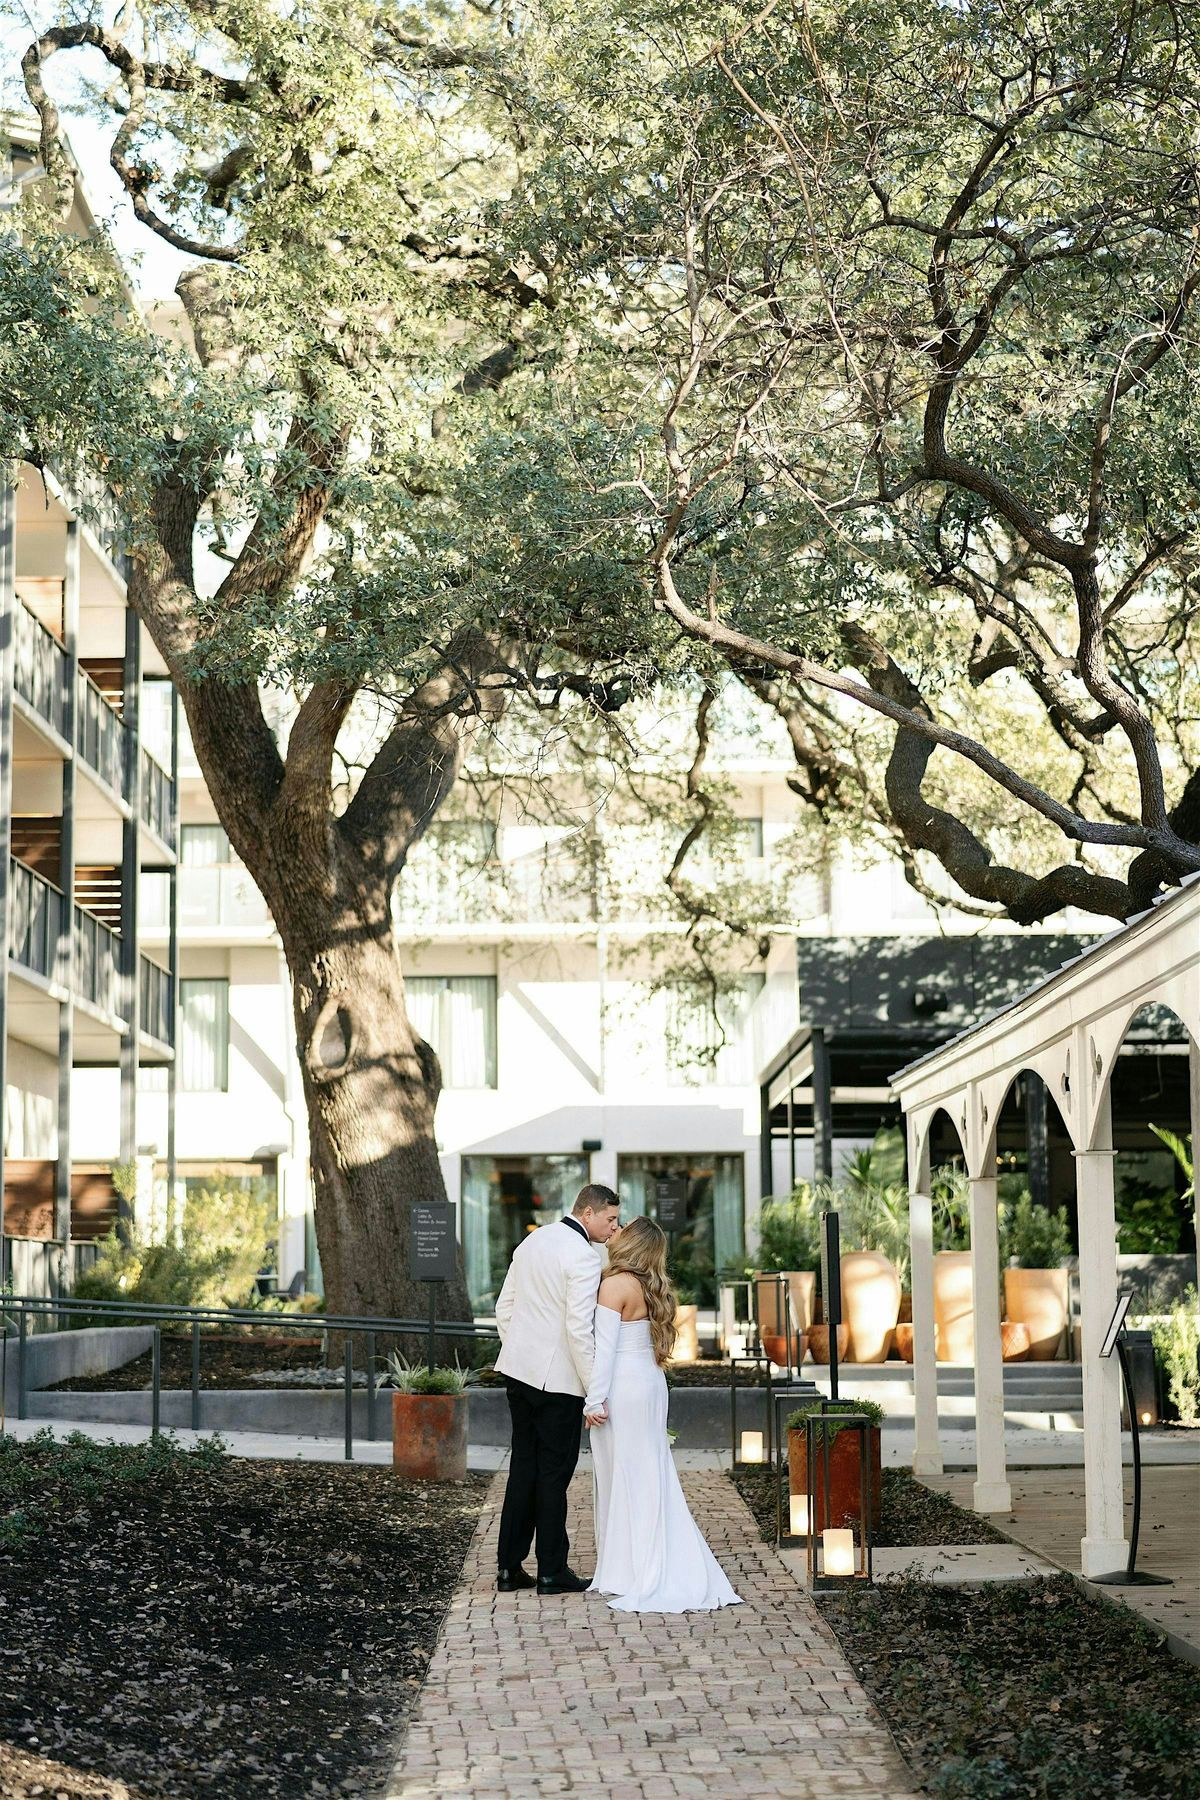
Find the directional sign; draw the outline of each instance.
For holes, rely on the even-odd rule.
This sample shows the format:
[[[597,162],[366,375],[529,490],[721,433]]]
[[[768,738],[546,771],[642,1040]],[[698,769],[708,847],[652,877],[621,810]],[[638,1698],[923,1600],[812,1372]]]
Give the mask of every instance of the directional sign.
[[[410,1208],[410,1272],[414,1278],[424,1280],[452,1280],[456,1271],[456,1240],[455,1207],[452,1203],[433,1203],[413,1202]]]
[[[654,1183],[657,1221],[665,1232],[672,1233],[685,1229],[687,1221],[688,1179],[682,1176],[668,1176],[655,1179]]]

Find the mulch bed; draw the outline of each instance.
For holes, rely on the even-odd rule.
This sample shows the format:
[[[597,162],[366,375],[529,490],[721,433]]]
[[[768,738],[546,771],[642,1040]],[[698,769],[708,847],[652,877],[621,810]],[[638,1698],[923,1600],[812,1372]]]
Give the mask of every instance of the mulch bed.
[[[305,1369],[322,1367],[322,1338],[296,1332],[272,1334],[258,1331],[244,1336],[206,1334],[202,1336],[200,1379],[201,1388],[253,1388],[263,1385],[248,1379],[252,1371]],[[118,1368],[100,1374],[71,1376],[46,1391],[87,1392],[138,1391],[150,1388],[152,1376],[152,1354],[149,1350]],[[192,1338],[163,1335],[161,1342],[161,1384],[164,1389],[190,1389],[192,1376]]]
[[[821,1611],[929,1793],[952,1800],[1112,1800],[1125,1796],[1194,1800],[1200,1793],[1200,1689],[1195,1668],[1170,1654],[1159,1636],[1119,1605],[1090,1598],[1065,1574],[1030,1584],[999,1583],[976,1589],[941,1587],[905,1580],[855,1595],[821,1597]]]
[[[304,1800],[371,1792],[382,1780],[408,1709],[419,1688],[488,1486],[485,1476],[454,1486],[404,1484],[387,1469],[324,1464],[232,1461],[211,1445],[186,1453],[167,1440],[130,1446],[98,1444],[78,1436],[56,1446],[45,1433],[24,1446],[0,1439],[0,1737],[29,1755],[63,1762],[80,1782],[89,1772],[171,1800],[245,1800],[249,1795]]]
[[[907,1547],[999,1543],[1009,1542],[984,1517],[963,1509],[915,1479],[909,1471],[901,1468],[885,1468],[882,1472],[882,1523],[874,1540],[876,1547]],[[776,1525],[776,1492],[773,1471],[765,1469],[733,1470],[730,1476],[755,1518],[764,1541],[775,1542]]]

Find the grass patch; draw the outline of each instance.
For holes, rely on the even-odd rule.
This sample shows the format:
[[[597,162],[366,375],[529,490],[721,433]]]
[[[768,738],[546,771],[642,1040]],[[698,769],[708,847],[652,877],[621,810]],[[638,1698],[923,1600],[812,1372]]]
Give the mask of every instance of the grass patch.
[[[1195,1800],[1200,1791],[1200,1689],[1194,1668],[1171,1655],[1157,1635],[1124,1609],[1089,1597],[1066,1575],[1026,1585],[995,1584],[977,1589],[943,1588],[906,1580],[863,1593],[822,1597],[821,1610],[929,1792],[949,1800],[1110,1800],[1125,1796],[1153,1796],[1155,1800]]]

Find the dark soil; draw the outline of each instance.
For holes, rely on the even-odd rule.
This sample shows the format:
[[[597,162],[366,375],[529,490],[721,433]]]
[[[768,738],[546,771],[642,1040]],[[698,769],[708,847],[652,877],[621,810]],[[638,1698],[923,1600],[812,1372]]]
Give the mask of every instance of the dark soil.
[[[666,1371],[669,1384],[675,1387],[729,1387],[730,1367],[728,1360],[713,1358],[687,1362],[673,1362],[667,1365]],[[746,1371],[740,1371],[742,1382],[746,1377]]]
[[[172,1800],[244,1800],[250,1795],[302,1800],[371,1792],[381,1781],[408,1708],[419,1688],[479,1513],[487,1478],[445,1487],[401,1483],[388,1469],[321,1464],[232,1461],[210,1446],[184,1453],[169,1441],[118,1447],[75,1437],[57,1446],[45,1434],[22,1446],[0,1438],[0,1737],[32,1755],[62,1761],[80,1779],[90,1772]]]
[[[202,1388],[251,1388],[263,1385],[248,1379],[252,1371],[318,1368],[322,1366],[322,1337],[294,1332],[272,1334],[256,1330],[252,1336],[202,1334],[201,1345],[200,1384]],[[70,1376],[47,1391],[105,1392],[149,1389],[152,1377],[152,1356],[149,1350],[125,1365],[100,1374]],[[192,1338],[164,1335],[161,1340],[161,1386],[165,1389],[190,1389],[192,1377]]]
[[[994,1584],[972,1590],[893,1581],[873,1590],[821,1598],[822,1612],[929,1793],[952,1800],[1112,1800],[1138,1795],[1160,1800],[1195,1800],[1200,1793],[1200,1688],[1194,1667],[1170,1655],[1159,1637],[1121,1606],[1089,1597],[1066,1575],[1030,1584]]]
[[[986,1519],[962,1508],[918,1481],[905,1469],[889,1468],[882,1470],[882,1516],[880,1529],[874,1540],[876,1547],[904,1547],[998,1543],[1008,1542]],[[775,1476],[769,1469],[732,1470],[731,1477],[758,1523],[763,1539],[774,1543],[776,1530]]]

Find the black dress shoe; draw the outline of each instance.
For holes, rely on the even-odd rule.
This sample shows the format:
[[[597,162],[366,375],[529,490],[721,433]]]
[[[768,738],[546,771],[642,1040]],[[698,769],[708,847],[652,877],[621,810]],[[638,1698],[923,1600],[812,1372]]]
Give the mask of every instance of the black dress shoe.
[[[496,1586],[498,1592],[511,1592],[536,1586],[535,1579],[526,1572],[524,1568],[518,1565],[515,1569],[499,1568]]]
[[[539,1596],[547,1596],[586,1592],[590,1583],[576,1575],[568,1566],[555,1576],[538,1576],[536,1585]]]

